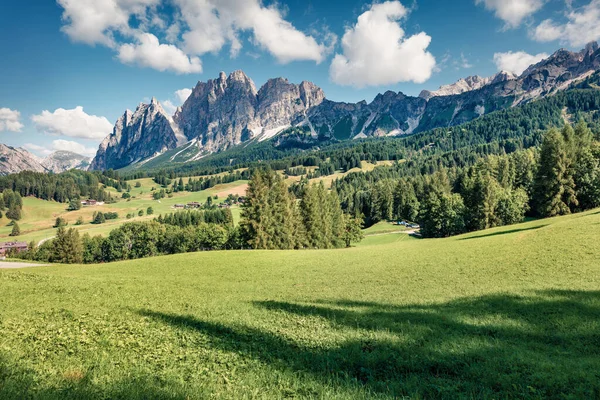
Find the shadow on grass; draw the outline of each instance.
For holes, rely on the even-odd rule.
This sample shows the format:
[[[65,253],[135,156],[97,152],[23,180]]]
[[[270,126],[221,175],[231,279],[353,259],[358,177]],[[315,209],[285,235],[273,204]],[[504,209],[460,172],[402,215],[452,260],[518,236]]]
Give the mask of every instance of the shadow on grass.
[[[266,330],[250,326],[230,326],[189,316],[142,310],[138,313],[178,328],[194,331],[208,338],[209,345],[222,351],[234,352],[300,376],[307,373],[322,384],[394,398],[404,396],[431,398],[600,398],[600,292],[546,291],[526,296],[498,295],[463,299],[435,305],[413,305],[405,306],[344,300],[335,302],[297,303],[268,301],[252,303],[257,307],[281,316],[286,321],[293,317],[305,322],[311,320],[326,321],[338,341],[335,345],[297,341],[276,327]]]
[[[505,235],[522,232],[524,232],[542,229],[549,225],[543,225],[539,226],[526,228],[514,229],[510,230],[491,233],[474,236],[458,239],[461,240],[467,240],[480,239],[490,237]]]

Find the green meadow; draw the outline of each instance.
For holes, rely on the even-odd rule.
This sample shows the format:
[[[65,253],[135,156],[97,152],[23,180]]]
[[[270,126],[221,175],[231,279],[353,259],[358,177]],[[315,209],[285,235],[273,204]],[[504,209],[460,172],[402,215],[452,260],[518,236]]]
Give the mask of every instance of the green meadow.
[[[0,270],[0,398],[83,399],[93,398],[242,399],[324,398],[331,399],[401,398],[486,399],[515,398],[591,399],[600,397],[600,211],[537,221],[445,239],[426,240],[391,231],[389,226],[376,227],[358,248],[324,251],[242,251],[195,253],[92,266],[51,266],[17,270]]]
[[[152,187],[160,191],[160,186],[154,183],[151,178],[129,181],[132,187],[131,194],[132,198],[129,202],[120,198],[121,194],[112,188],[106,189],[119,199],[116,203],[92,207],[84,207],[80,210],[70,212],[66,210],[68,205],[29,197],[23,199],[23,213],[22,218],[18,223],[21,230],[21,235],[15,238],[9,236],[12,230],[7,217],[0,218],[0,242],[16,240],[29,242],[33,240],[37,242],[54,237],[56,232],[54,225],[57,217],[62,217],[73,227],[79,230],[81,234],[99,235],[106,236],[112,230],[129,221],[151,219],[159,215],[174,212],[173,205],[178,204],[186,204],[190,202],[205,202],[208,197],[220,196],[216,203],[226,200],[228,193],[245,195],[247,181],[240,181],[218,185],[210,189],[198,192],[184,192],[174,193],[173,197],[156,200],[152,198]],[[118,220],[110,220],[100,225],[91,224],[94,212],[117,212],[119,216]],[[143,210],[145,215],[147,208],[152,207],[154,211],[154,216],[138,216],[138,211]],[[240,212],[239,208],[233,208],[232,212],[235,220],[239,219]],[[78,226],[74,225],[79,217],[84,218],[84,224]],[[130,219],[125,217],[130,213],[136,216]],[[141,183],[141,187],[135,188],[136,181]]]

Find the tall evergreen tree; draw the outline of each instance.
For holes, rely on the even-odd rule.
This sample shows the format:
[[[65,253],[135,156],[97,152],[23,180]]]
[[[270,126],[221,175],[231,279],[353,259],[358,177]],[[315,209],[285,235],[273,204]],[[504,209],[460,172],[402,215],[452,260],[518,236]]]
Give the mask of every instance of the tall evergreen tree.
[[[545,135],[541,147],[539,164],[534,183],[534,197],[537,213],[543,217],[549,217],[571,213],[571,208],[577,205],[574,179],[572,173],[572,162],[573,152],[571,132],[567,130],[562,133],[555,129],[550,129]]]
[[[67,230],[63,225],[58,230],[56,236],[52,243],[53,246],[50,261],[55,263],[70,264],[83,263],[83,245],[78,231],[73,228]]]

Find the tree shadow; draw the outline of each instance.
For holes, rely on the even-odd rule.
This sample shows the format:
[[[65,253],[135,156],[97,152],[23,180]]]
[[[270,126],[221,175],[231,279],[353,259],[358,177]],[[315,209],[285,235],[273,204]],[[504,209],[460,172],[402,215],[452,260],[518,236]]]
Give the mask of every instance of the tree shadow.
[[[188,316],[141,310],[140,314],[163,322],[179,329],[189,329],[207,337],[209,345],[222,351],[234,352],[295,374],[306,373],[323,384],[395,398],[405,396],[430,398],[600,398],[600,292],[558,291],[535,292],[527,296],[497,295],[462,299],[434,305],[412,305],[404,306],[347,300],[298,303],[267,301],[252,303],[257,307],[288,318],[325,320],[335,336],[345,338],[334,345],[298,341],[288,335],[279,333],[276,326],[272,331],[249,326],[227,326],[221,323]]]
[[[544,225],[526,228],[515,229],[504,231],[496,232],[469,237],[458,239],[461,240],[467,240],[480,239],[490,237],[505,235],[522,232],[537,230],[541,229],[549,225],[548,224]]]

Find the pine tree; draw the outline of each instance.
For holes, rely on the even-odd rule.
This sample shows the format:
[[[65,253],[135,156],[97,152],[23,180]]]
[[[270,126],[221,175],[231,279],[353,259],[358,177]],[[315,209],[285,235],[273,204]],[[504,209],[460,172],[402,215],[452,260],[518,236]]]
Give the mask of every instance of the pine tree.
[[[573,152],[572,143],[564,141],[566,136],[568,141],[572,140],[570,132],[568,131],[562,133],[555,129],[551,129],[545,134],[541,149],[539,165],[534,184],[534,200],[538,214],[543,217],[549,217],[568,214],[571,212],[571,207],[577,206],[577,200],[575,194],[575,185],[572,173],[572,162]]]
[[[12,230],[10,234],[10,236],[14,237],[19,236],[20,236],[21,233],[19,225],[15,222],[13,226]]]
[[[67,231],[62,225],[58,230],[55,238],[52,243],[53,245],[52,252],[50,256],[50,261],[55,263],[70,264],[83,263],[83,245],[79,233],[76,229],[72,228]]]

